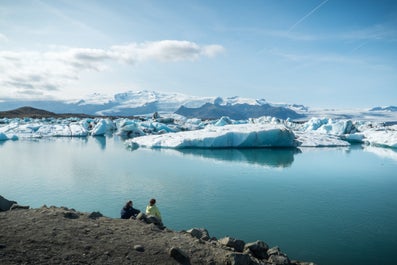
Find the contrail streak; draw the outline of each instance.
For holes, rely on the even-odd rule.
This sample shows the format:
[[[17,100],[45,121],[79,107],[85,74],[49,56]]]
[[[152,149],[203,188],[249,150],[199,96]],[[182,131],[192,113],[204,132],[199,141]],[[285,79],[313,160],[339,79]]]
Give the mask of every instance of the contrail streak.
[[[293,25],[289,28],[288,32],[292,31],[294,28],[306,19],[316,11],[322,6],[330,0],[326,0],[322,2],[308,13],[299,20]]]

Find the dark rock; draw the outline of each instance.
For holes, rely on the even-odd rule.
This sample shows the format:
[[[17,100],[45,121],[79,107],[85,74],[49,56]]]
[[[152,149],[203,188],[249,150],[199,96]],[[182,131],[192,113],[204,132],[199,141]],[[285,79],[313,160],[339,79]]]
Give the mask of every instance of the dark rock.
[[[232,238],[233,237],[226,237],[219,240],[219,241],[222,245],[233,248],[235,251],[239,252],[243,252],[245,244],[245,242],[241,240]]]
[[[277,246],[274,247],[267,250],[267,252],[268,256],[275,255],[279,255],[281,252],[280,248]]]
[[[0,249],[2,249],[6,248],[6,245],[4,244],[0,244]]]
[[[102,217],[104,216],[99,212],[92,212],[88,217],[88,218],[95,219]]]
[[[145,249],[144,248],[142,245],[136,245],[135,244],[134,249],[139,252],[144,252]]]
[[[64,212],[64,217],[70,219],[78,219],[79,217],[79,215],[78,214],[74,212],[68,211],[69,212]]]
[[[262,259],[267,259],[268,257],[268,256],[267,252],[269,248],[267,244],[265,242],[261,241],[255,241],[257,242],[247,243],[244,248],[246,250],[248,249],[252,254],[255,258]]]
[[[268,258],[268,262],[269,262],[276,265],[287,265],[291,264],[289,258],[287,256],[283,255],[271,255],[269,259]]]
[[[230,253],[225,257],[225,261],[224,263],[228,265],[248,265],[253,264],[253,262],[248,254],[236,253]]]
[[[190,234],[192,235],[190,236],[197,238],[197,239],[201,239],[207,241],[211,238],[210,237],[209,234],[207,230],[203,228],[192,228],[192,229],[185,231]]]
[[[31,207],[27,206],[23,206],[18,204],[13,204],[10,209],[10,210],[23,209],[28,209]]]
[[[15,201],[11,201],[6,199],[2,196],[0,194],[0,212],[2,211],[6,211],[10,210],[13,205],[18,203]]]
[[[190,264],[190,260],[189,256],[180,249],[176,247],[172,247],[169,251],[169,255],[172,257],[177,261],[182,264],[186,265]]]

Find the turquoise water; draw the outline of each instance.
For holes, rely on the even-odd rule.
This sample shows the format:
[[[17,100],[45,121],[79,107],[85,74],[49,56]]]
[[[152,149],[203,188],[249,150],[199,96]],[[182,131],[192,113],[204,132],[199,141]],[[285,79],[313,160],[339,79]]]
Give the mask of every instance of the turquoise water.
[[[60,138],[0,142],[0,195],[34,207],[45,205],[67,206],[82,211],[99,211],[109,217],[119,217],[120,209],[126,200],[133,199],[135,207],[143,210],[151,197],[155,197],[165,223],[171,229],[178,230],[199,227],[207,227],[211,236],[222,237],[228,235],[247,241],[263,240],[271,246],[279,245],[291,258],[316,262],[318,264],[394,264],[394,253],[397,248],[397,159],[397,152],[387,149],[388,156],[379,155],[383,149],[376,150],[379,154],[368,151],[359,146],[348,148],[323,148],[295,150],[285,149],[223,150],[154,150],[140,149],[132,151],[125,148],[122,140],[116,137]]]

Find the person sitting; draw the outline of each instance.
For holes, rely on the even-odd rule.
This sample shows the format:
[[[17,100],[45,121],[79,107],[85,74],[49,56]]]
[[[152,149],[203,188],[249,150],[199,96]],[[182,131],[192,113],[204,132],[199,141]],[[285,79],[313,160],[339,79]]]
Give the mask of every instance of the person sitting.
[[[135,219],[136,217],[140,212],[140,210],[133,208],[133,203],[130,199],[130,201],[128,201],[122,209],[121,212],[121,218],[124,219]]]
[[[146,218],[149,223],[153,223],[161,227],[163,227],[162,218],[159,210],[155,204],[156,204],[156,200],[155,199],[151,199],[149,202],[149,206],[148,204],[146,208],[146,213],[147,217]]]

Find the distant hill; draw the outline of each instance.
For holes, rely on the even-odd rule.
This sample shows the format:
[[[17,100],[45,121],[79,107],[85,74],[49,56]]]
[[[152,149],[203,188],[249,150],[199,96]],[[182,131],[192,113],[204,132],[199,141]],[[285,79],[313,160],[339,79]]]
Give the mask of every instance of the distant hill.
[[[270,116],[282,119],[298,119],[304,117],[305,115],[300,114],[288,108],[271,106],[270,104],[256,105],[244,104],[224,105],[220,105],[207,103],[202,106],[198,108],[189,108],[182,106],[178,109],[175,113],[182,115],[188,118],[194,118],[217,119],[223,116],[227,116],[231,118],[236,120],[252,118],[257,118],[263,116]]]
[[[397,112],[397,106],[389,106],[385,107],[375,107],[369,110],[372,111],[384,111]]]
[[[53,118],[60,117],[58,118],[77,117],[89,117],[89,115],[83,114],[57,114],[53,112],[48,111],[27,106],[19,108],[13,110],[5,111],[1,111],[0,114],[0,118],[48,118],[55,117]]]

